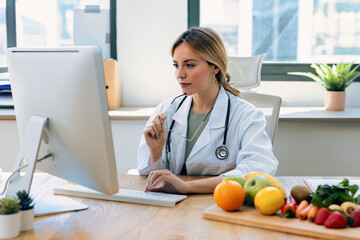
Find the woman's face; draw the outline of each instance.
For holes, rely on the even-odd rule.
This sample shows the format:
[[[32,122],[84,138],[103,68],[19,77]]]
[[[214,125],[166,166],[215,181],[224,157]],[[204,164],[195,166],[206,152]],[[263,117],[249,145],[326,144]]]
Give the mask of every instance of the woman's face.
[[[214,76],[220,70],[214,65],[209,65],[205,59],[195,52],[189,47],[183,43],[175,48],[173,59],[173,64],[175,68],[175,75],[178,82],[181,88],[183,93],[186,93],[186,95],[191,95],[202,92],[207,93],[212,87],[218,87]]]

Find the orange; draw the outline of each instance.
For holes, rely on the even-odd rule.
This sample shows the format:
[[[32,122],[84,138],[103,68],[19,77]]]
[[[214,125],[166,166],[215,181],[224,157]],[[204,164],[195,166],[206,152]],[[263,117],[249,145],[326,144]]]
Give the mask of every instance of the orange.
[[[242,186],[238,182],[231,180],[226,180],[218,184],[214,191],[214,199],[216,204],[221,208],[226,211],[234,211],[238,209],[243,205],[245,198],[245,192]]]

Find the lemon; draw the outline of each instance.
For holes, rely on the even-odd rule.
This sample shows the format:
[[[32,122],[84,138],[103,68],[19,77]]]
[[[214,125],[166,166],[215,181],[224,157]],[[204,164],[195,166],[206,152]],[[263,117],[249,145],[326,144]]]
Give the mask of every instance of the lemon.
[[[254,199],[254,204],[256,209],[261,213],[265,215],[270,215],[276,213],[284,204],[284,200],[282,192],[279,189],[275,187],[266,187],[262,189],[256,194],[256,195]]]

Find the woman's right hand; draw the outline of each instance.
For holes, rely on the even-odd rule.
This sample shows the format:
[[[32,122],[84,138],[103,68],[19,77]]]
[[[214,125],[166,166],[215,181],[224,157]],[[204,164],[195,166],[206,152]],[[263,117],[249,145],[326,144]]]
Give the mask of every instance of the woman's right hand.
[[[159,113],[154,118],[151,124],[145,127],[144,131],[143,132],[145,139],[147,145],[148,145],[150,152],[151,157],[151,161],[154,162],[158,160],[161,157],[166,138],[166,132],[165,128],[163,124],[166,118],[165,114]]]

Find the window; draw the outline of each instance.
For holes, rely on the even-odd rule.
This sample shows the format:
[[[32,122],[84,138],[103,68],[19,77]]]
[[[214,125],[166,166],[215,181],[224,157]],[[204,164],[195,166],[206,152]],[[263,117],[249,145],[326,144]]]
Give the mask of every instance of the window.
[[[6,36],[6,20],[5,16],[6,2],[5,0],[0,0],[0,71],[6,67],[6,55],[5,57],[7,45],[6,44],[7,41]]]
[[[200,0],[200,14],[199,25],[213,28],[222,36],[229,55],[249,56],[266,53],[265,63],[263,69],[263,80],[276,80],[281,75],[281,80],[290,80],[295,78],[285,74],[289,71],[313,71],[308,65],[312,62],[325,62],[329,63],[349,61],[360,61],[360,0],[299,0],[293,1],[281,0]]]
[[[56,46],[66,46],[73,45],[74,8],[84,8],[87,3],[86,1],[74,0],[34,0],[30,1],[26,0],[17,0],[16,5],[16,18],[17,40],[17,46],[20,47]],[[96,3],[102,8],[109,8],[109,0],[101,0]]]
[[[200,25],[212,27],[222,35],[230,55],[256,55],[266,52],[268,61],[279,62],[305,62],[318,61],[327,62],[343,60],[345,55],[350,56],[351,60],[359,60],[360,56],[360,1],[352,0],[299,0],[295,1],[281,0],[200,0]]]
[[[28,47],[46,47],[69,46],[74,44],[73,32],[74,24],[74,9],[79,8],[84,9],[86,5],[99,5],[101,9],[110,9],[111,32],[111,45],[116,42],[116,30],[115,21],[116,1],[112,0],[34,0],[30,1],[26,0],[0,0],[0,71],[7,71],[6,66],[6,61],[5,50],[7,46]],[[15,15],[14,22],[6,22],[5,15],[5,11],[10,11],[11,16]],[[112,57],[116,59],[116,48],[111,47]],[[6,35],[9,31],[13,33],[11,40],[7,39]],[[6,7],[6,2],[11,3]],[[12,3],[14,7],[10,6]]]

